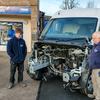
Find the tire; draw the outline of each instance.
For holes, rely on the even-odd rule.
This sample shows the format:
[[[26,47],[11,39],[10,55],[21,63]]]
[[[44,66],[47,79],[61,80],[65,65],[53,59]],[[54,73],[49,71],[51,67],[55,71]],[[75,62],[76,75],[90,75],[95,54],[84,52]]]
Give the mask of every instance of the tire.
[[[43,74],[41,70],[37,70],[39,71],[36,71],[33,78],[36,80],[42,80],[43,76]]]
[[[38,80],[42,80],[43,76],[43,74],[41,70],[35,71],[35,73],[33,74],[30,73],[28,69],[27,68],[27,73],[30,77],[31,79]]]
[[[93,94],[93,87],[92,83],[91,74],[90,74],[87,80],[86,87],[84,90],[84,91],[86,95],[89,94]]]

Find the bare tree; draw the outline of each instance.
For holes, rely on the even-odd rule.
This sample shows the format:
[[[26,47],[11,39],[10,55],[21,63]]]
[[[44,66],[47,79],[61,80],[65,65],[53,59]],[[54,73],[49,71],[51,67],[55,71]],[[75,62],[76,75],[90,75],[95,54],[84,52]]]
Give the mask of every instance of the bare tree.
[[[63,9],[72,9],[78,7],[79,3],[77,0],[63,0],[63,3],[61,7]]]
[[[95,8],[95,4],[94,0],[91,1],[89,0],[88,4],[87,2],[87,7],[85,8]]]

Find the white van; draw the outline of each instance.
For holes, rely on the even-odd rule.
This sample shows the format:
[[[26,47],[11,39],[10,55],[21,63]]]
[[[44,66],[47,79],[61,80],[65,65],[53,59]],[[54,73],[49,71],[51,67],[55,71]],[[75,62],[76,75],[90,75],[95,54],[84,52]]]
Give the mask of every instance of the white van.
[[[44,77],[44,75],[51,75],[52,74],[61,76],[65,84],[65,87],[68,86],[72,92],[73,91],[76,89],[79,89],[85,93],[87,94],[93,92],[92,82],[91,81],[91,77],[90,73],[88,69],[88,56],[91,49],[90,47],[91,45],[91,39],[92,33],[94,33],[96,31],[100,31],[100,9],[74,9],[70,10],[63,10],[59,11],[52,17],[40,36],[39,41],[35,42],[33,51],[31,57],[29,58],[28,65],[28,73],[32,79],[40,79]]]
[[[89,9],[81,8],[83,9],[79,8],[81,9],[64,10],[59,11],[53,16],[52,17],[49,23],[45,29],[47,29],[42,32],[45,33],[44,31],[45,31],[49,30],[48,31],[46,34],[46,37],[50,37],[48,36],[52,37],[53,34],[53,37],[56,36],[60,37],[64,37],[68,36],[66,37],[70,36],[70,35],[75,37],[76,35],[76,37],[83,36],[89,36],[89,37],[91,36],[93,32],[98,31],[100,31],[100,9],[96,8],[97,9]],[[62,33],[64,33],[66,34],[63,34],[63,36],[62,35]],[[60,32],[61,34],[59,34]]]

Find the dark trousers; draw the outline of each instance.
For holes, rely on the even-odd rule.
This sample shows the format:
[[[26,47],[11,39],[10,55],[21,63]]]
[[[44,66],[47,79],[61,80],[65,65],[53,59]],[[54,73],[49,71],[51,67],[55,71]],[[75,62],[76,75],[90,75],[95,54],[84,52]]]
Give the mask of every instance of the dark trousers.
[[[13,63],[11,60],[10,64],[11,62],[10,71],[10,82],[13,83],[15,82],[15,78],[16,68],[18,71],[18,83],[23,81],[23,76],[24,66],[24,62],[20,63]]]

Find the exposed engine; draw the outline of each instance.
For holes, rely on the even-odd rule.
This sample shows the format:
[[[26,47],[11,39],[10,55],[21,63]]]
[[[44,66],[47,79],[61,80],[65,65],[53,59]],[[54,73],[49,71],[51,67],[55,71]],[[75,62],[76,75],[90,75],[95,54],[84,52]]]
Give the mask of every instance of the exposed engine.
[[[77,89],[75,88],[81,89],[82,87],[82,81],[86,86],[86,81],[88,77],[87,77],[89,74],[87,67],[87,56],[89,51],[88,47],[83,48],[76,46],[72,46],[68,45],[66,46],[60,45],[62,46],[56,45],[49,45],[43,44],[41,45],[36,45],[35,49],[34,47],[33,53],[29,60],[29,70],[31,74],[36,74],[36,72],[42,69],[46,69],[46,74],[47,72],[50,76],[51,73],[55,75],[58,75],[62,77],[65,84],[64,87],[69,86],[74,89],[74,88]]]
[[[66,47],[68,46],[64,47],[66,46],[60,46],[62,47],[57,46],[43,45],[43,47],[42,45],[40,49],[40,46],[38,49],[34,50],[33,55],[30,59],[31,62],[32,60],[33,64],[32,66],[35,66],[33,71],[39,70],[39,69],[43,68],[48,67],[52,70],[54,74],[59,75],[57,74],[62,75],[64,75],[62,74],[66,71],[64,70],[68,70],[79,69],[80,66],[82,66],[82,61],[83,63],[84,58],[86,55],[86,51],[85,49],[83,50],[79,48],[74,47],[72,48]],[[29,61],[30,65],[31,67],[31,64]]]
[[[57,75],[58,74],[62,75],[64,71],[68,69],[78,68],[80,68],[78,67],[82,65],[82,61],[83,61],[85,55],[83,51],[82,50],[77,48],[78,49],[70,48],[71,49],[65,48],[59,48],[57,47],[53,48],[50,46],[46,46],[48,47],[43,47],[43,48],[42,52],[39,52],[39,56],[45,57],[43,59],[47,57],[48,57],[47,62],[49,62],[49,66],[54,73],[55,74]],[[42,54],[44,55],[41,55]]]

